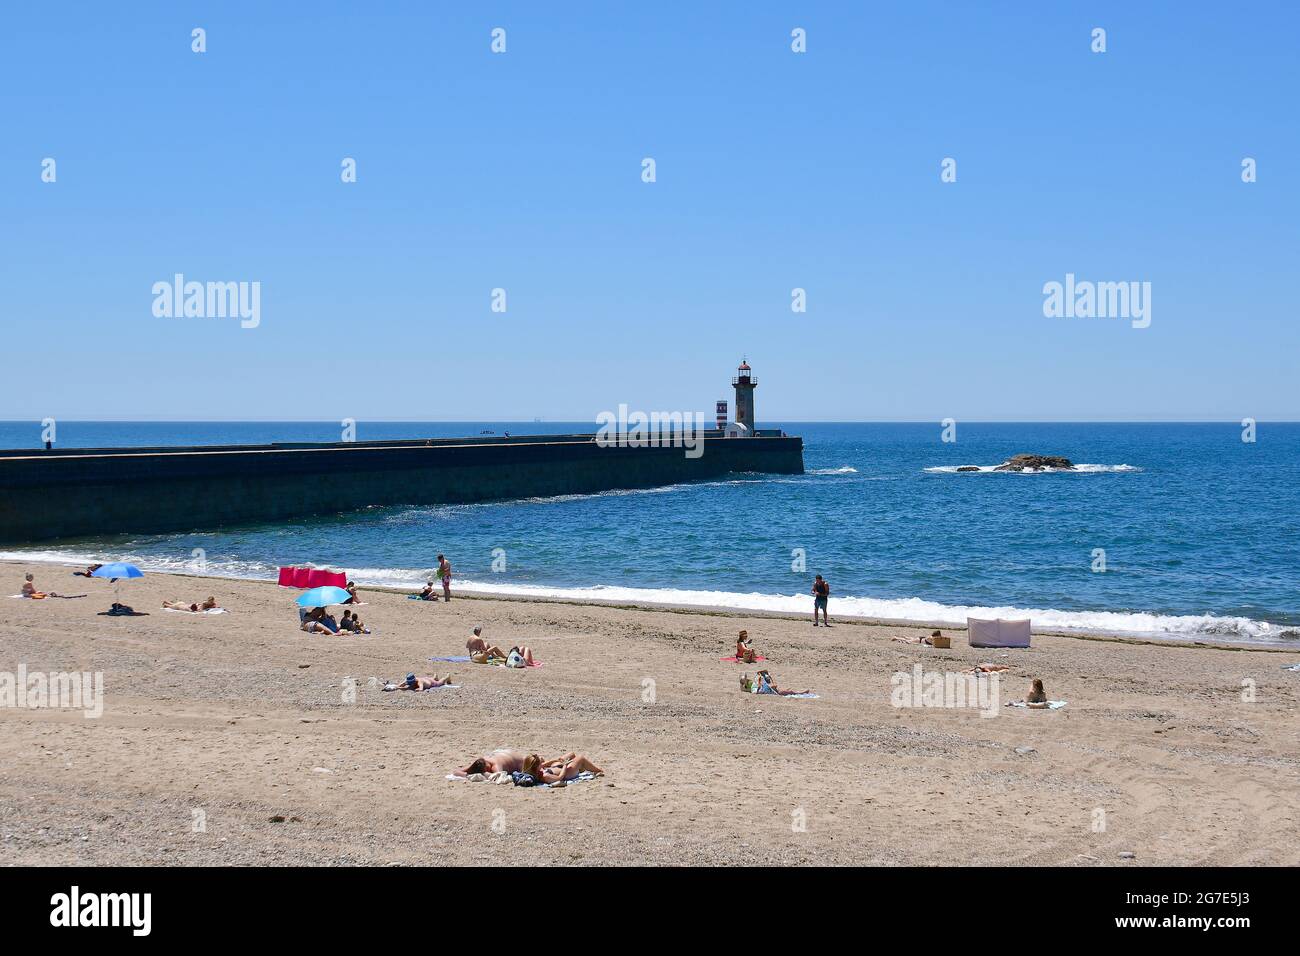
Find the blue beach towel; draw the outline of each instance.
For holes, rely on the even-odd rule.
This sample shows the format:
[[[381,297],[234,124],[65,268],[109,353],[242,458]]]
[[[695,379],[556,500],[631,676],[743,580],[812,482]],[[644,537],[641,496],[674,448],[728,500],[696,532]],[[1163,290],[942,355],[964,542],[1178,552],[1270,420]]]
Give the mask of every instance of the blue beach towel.
[[[433,657],[427,658],[428,661],[435,662],[455,662],[459,663],[470,662],[471,657],[467,655],[465,656]]]

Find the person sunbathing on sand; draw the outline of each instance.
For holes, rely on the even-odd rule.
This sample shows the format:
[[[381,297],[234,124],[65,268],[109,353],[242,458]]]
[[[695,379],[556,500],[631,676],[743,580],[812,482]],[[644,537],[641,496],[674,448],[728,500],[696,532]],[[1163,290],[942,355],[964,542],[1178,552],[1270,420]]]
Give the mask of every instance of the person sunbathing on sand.
[[[1026,696],[1025,701],[1027,706],[1047,707],[1048,699],[1041,679],[1033,679],[1030,693]]]
[[[425,587],[415,596],[425,601],[437,601],[434,581],[428,581]]]
[[[466,642],[466,649],[472,654],[477,652],[486,651],[489,646],[486,641],[481,638],[482,626],[475,626],[473,629],[473,636]]]
[[[460,777],[465,777],[477,774],[488,774],[498,772],[512,772],[521,770],[524,762],[528,756],[520,751],[502,748],[497,750],[486,756],[477,758],[466,767],[453,770],[452,775]]]
[[[1050,709],[1048,699],[1044,689],[1042,679],[1033,679],[1030,693],[1021,701],[1014,703],[1020,703],[1031,709]]]
[[[102,567],[102,564],[92,564],[83,571],[76,571],[72,572],[74,576],[81,576],[89,578],[93,576],[93,572]]]
[[[749,642],[748,635],[746,630],[741,630],[737,638],[735,655],[738,661],[748,663],[754,663],[758,655]]]
[[[585,755],[570,752],[563,757],[545,761],[535,754],[529,755],[524,762],[522,771],[530,775],[538,784],[553,784],[573,779],[583,772],[599,775],[603,774],[603,770],[596,765]]]
[[[1009,670],[1009,665],[984,663],[980,663],[971,669],[971,673],[996,673]]]
[[[47,594],[36,589],[34,582],[34,575],[27,572],[22,589],[22,596],[31,599],[44,599],[51,596],[58,597],[54,592]]]
[[[412,673],[407,675],[406,679],[400,683],[388,683],[382,689],[387,692],[403,690],[420,691],[446,686],[452,684],[452,678],[450,674],[440,678],[436,674],[419,676]]]
[[[163,608],[197,613],[197,612],[209,610],[217,608],[218,606],[214,596],[209,596],[206,601],[201,604],[186,604],[174,601],[163,601]]]
[[[812,693],[808,690],[797,691],[789,688],[781,688],[774,682],[768,670],[760,670],[757,675],[759,686],[757,693],[762,694],[773,694],[783,696],[787,696]]]

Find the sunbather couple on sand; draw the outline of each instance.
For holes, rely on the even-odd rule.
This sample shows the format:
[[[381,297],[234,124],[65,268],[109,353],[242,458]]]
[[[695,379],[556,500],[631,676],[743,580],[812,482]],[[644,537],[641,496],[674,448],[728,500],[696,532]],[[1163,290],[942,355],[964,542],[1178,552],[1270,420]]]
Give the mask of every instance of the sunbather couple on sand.
[[[504,663],[507,667],[521,668],[535,665],[533,654],[530,647],[521,645],[512,647],[508,652],[497,646],[488,644],[481,636],[482,630],[481,626],[476,626],[473,631],[473,636],[467,641],[466,648],[473,663],[485,664],[492,663]]]
[[[559,758],[544,760],[536,754],[526,754],[521,751],[510,749],[498,749],[490,754],[476,759],[464,768],[459,768],[452,771],[453,776],[462,777],[500,772],[513,773],[521,772],[532,777],[535,784],[553,784],[573,779],[583,772],[599,775],[605,772],[584,755],[571,752]]]

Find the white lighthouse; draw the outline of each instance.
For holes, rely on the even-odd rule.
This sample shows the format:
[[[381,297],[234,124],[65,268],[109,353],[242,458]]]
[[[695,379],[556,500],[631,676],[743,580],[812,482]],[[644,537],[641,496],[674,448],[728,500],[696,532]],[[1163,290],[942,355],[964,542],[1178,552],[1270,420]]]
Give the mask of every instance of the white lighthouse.
[[[747,361],[743,359],[732,382],[735,390],[735,422],[745,429],[747,434],[752,434],[755,426],[754,401],[754,392],[757,382]]]

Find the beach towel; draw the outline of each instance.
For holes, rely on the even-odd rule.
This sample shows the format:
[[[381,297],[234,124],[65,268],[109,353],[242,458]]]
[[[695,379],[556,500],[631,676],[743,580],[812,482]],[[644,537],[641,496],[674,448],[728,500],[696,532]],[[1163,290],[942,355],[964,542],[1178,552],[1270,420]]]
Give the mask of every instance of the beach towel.
[[[470,662],[471,658],[467,655],[463,656],[433,657],[426,658],[429,662],[455,662],[459,663]]]
[[[463,777],[448,773],[446,779],[450,781],[483,782],[501,785],[515,783],[511,773],[499,771],[491,774],[475,774]],[[588,771],[584,771],[575,777],[560,784],[544,784],[536,785],[528,789],[546,789],[559,788],[596,779],[596,775]]]
[[[108,610],[103,612],[98,612],[98,616],[149,616],[149,612],[123,611]]]
[[[88,596],[87,594],[69,595],[59,595],[47,593],[44,599],[71,599],[84,598]],[[18,599],[28,599],[26,595],[20,594],[11,595],[11,598]]]
[[[740,659],[736,656],[732,656],[719,658],[722,662],[739,663]],[[768,660],[765,656],[757,655],[755,657],[755,662]]]
[[[445,684],[435,687],[424,688],[421,692],[426,692],[444,689],[459,689],[462,685]],[[386,692],[396,692],[400,685],[391,682],[383,686],[382,690]]]
[[[1063,708],[1067,703],[1067,701],[1047,701],[1047,710],[1053,710]],[[1009,702],[1004,706],[1028,709],[1043,709],[1041,708],[1030,708],[1026,702],[1022,701],[1016,701],[1014,702]]]
[[[446,778],[451,781],[482,782],[501,785],[502,784],[509,784],[513,785],[513,778],[509,772],[502,771],[499,771],[488,774],[484,774],[480,773],[462,777],[452,774],[448,774]]]
[[[229,612],[223,608],[217,607],[198,611],[190,611],[186,609],[172,608],[164,608],[164,610],[178,613],[195,614],[223,614]]]
[[[820,696],[816,693],[788,694],[779,694],[767,684],[760,681],[755,681],[749,693],[767,696],[775,696],[787,699],[816,699]]]
[[[987,620],[968,618],[967,623],[969,646],[983,648],[989,647],[1026,648],[1030,647],[1031,629],[1029,620]]]
[[[1300,672],[1300,663],[1290,665],[1286,665],[1281,668],[1285,671],[1296,672]]]

